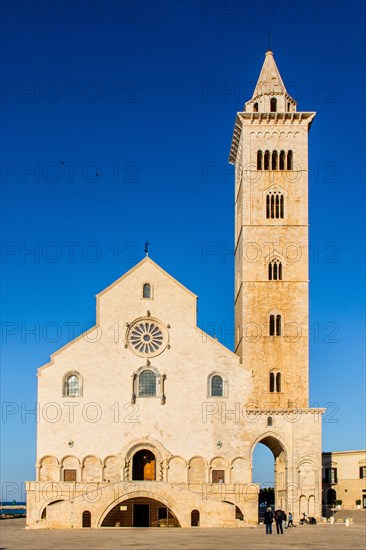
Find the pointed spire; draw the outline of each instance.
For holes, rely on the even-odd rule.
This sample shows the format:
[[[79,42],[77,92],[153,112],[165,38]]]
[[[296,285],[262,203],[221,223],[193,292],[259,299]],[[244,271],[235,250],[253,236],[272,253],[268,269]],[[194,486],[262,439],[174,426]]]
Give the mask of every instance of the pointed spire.
[[[294,99],[289,96],[274,59],[273,52],[269,49],[266,53],[265,59],[261,71],[251,100],[246,103],[246,111],[270,112],[273,111],[281,112],[296,111],[296,103]],[[275,100],[275,109],[271,104],[271,99]]]
[[[273,56],[273,52],[269,49],[266,53],[265,61],[264,61],[260,75],[253,95],[253,99],[257,96],[270,93],[270,94],[287,93],[285,86],[281,77]]]

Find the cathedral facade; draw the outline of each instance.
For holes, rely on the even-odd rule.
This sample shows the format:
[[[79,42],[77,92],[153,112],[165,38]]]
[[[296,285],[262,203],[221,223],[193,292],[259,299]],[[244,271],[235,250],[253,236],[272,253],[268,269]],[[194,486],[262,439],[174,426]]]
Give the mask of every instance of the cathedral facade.
[[[252,459],[255,446],[261,442],[273,452],[275,464],[275,506],[293,514],[295,519],[304,513],[321,517],[321,409],[308,408],[308,133],[315,113],[297,112],[295,101],[288,95],[272,55],[268,50],[253,96],[236,118],[229,162],[235,164],[235,332],[234,353],[200,330],[196,324],[196,296],[147,257],[97,296],[96,326],[52,355],[50,362],[38,370],[38,401],[41,412],[37,427],[36,481],[27,482],[27,524],[29,528],[129,527],[136,526],[209,527],[240,527],[258,523],[258,484],[252,480]]]

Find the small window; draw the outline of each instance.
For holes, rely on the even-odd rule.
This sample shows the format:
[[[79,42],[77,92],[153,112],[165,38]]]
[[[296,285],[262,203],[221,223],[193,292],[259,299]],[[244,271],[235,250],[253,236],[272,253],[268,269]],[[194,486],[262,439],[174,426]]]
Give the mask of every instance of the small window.
[[[271,98],[270,104],[270,108],[271,112],[276,112],[277,110],[277,99],[275,98]]]
[[[267,425],[268,427],[272,427],[273,425],[273,419],[270,415],[267,419]]]
[[[65,388],[64,395],[69,396],[78,396],[80,391],[79,384],[79,379],[77,375],[73,374],[68,376],[65,380]]]
[[[282,150],[280,153],[279,169],[281,170],[285,170],[285,151]]]
[[[76,480],[76,470],[72,469],[65,469],[63,473],[64,481],[69,482],[75,482]]]
[[[151,284],[149,283],[144,283],[143,287],[142,288],[142,297],[145,298],[150,299],[151,297]]]
[[[84,511],[82,515],[82,527],[85,528],[90,528],[91,526],[91,512],[89,511]]]
[[[271,373],[270,371],[269,389],[270,393],[280,393],[281,391],[281,373],[276,371],[272,371]],[[272,417],[269,417],[268,421],[270,418],[272,423]],[[267,423],[267,425],[273,425],[268,423]]]
[[[275,258],[269,262],[268,267],[268,280],[282,280],[282,263],[278,260]]]
[[[365,479],[366,477],[366,466],[361,466],[359,470],[359,473],[360,479]]]
[[[290,112],[290,102],[288,102],[287,105],[287,111]]]
[[[281,373],[278,372],[276,375],[276,392],[281,392]]]
[[[223,381],[222,377],[218,375],[214,375],[211,380],[211,395],[212,397],[217,396],[222,397],[223,395]]]
[[[212,470],[212,483],[224,483],[225,481],[225,471],[223,470]]]
[[[258,112],[258,103],[256,103],[258,102],[254,103],[253,108],[253,112]]]
[[[156,396],[156,377],[155,373],[151,370],[143,370],[139,376],[139,397],[147,397]]]
[[[266,196],[266,219],[284,219],[284,198],[283,194],[277,191],[270,191]]]
[[[257,153],[257,170],[262,170],[263,162],[263,154],[261,150],[258,150]]]
[[[292,170],[293,168],[293,154],[291,150],[287,152],[287,170]]]
[[[269,324],[269,335],[272,336],[280,336],[281,334],[281,315],[272,315],[274,314],[270,315]]]
[[[264,160],[264,170],[269,170],[270,168],[270,154],[269,150],[267,150],[265,151]]]
[[[198,527],[200,523],[200,512],[197,510],[192,510],[191,515],[191,526],[194,527]]]
[[[271,160],[272,166],[272,170],[277,170],[278,168],[278,156],[277,151],[273,151],[272,156],[272,162]]]
[[[337,468],[326,468],[325,471],[325,480],[327,483],[334,484],[338,482],[337,473]]]

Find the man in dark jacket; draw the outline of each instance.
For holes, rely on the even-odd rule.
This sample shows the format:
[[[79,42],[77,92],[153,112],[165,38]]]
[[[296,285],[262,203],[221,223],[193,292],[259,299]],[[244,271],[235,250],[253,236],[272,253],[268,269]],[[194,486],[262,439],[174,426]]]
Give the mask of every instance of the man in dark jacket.
[[[276,524],[277,535],[278,534],[283,534],[283,529],[282,525],[283,519],[283,515],[281,510],[276,510],[275,513],[274,517]]]
[[[268,507],[265,513],[264,514],[264,523],[266,526],[266,534],[272,534],[272,527],[273,519],[273,515],[271,507]]]

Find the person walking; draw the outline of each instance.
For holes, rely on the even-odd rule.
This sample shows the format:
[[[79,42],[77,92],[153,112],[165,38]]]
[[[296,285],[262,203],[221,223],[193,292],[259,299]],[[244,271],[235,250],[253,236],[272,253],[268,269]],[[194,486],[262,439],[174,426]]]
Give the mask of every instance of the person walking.
[[[269,506],[264,514],[264,523],[266,526],[266,534],[272,534],[272,529],[273,517],[272,508],[270,507]]]
[[[288,517],[288,528],[290,527],[294,527],[293,520],[293,516],[291,512],[289,512]]]
[[[276,512],[275,510],[274,520],[275,518],[277,534],[283,534],[283,529],[282,525],[283,519],[282,511],[281,510],[277,510]]]

